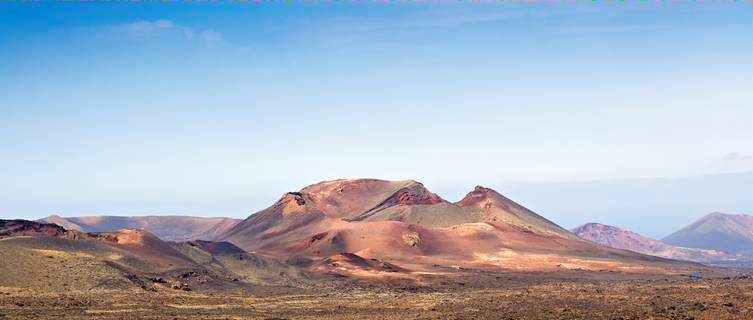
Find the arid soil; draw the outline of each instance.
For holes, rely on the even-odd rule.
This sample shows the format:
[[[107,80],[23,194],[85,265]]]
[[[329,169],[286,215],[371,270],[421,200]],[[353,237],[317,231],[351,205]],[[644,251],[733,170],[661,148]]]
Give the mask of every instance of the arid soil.
[[[76,291],[56,294],[0,286],[0,319],[753,319],[753,280],[748,278],[691,279],[667,278],[610,280],[540,279],[517,276],[509,279],[499,279],[490,289],[456,281],[447,286],[424,287],[415,285],[378,287],[354,286],[319,288],[293,291],[281,289],[251,293],[233,292],[203,292],[119,290],[104,290],[93,292]]]

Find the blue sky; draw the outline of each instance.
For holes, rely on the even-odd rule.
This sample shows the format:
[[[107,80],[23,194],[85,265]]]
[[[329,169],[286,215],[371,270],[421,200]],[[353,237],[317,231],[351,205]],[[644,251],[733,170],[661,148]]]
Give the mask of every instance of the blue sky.
[[[494,187],[570,228],[585,219],[631,223],[621,206],[583,208],[544,191],[559,185],[593,180],[602,188],[622,189],[613,182],[753,171],[753,89],[753,9],[747,1],[731,2],[648,2],[216,2],[0,3],[0,193],[0,217],[38,218],[50,214],[187,214],[243,217],[272,203],[280,194],[321,180],[348,177],[372,177],[418,180],[450,200],[456,200],[477,184]],[[679,196],[674,211],[662,212],[662,207],[648,202],[639,209],[668,221],[687,222],[708,208],[688,208]],[[657,236],[676,226],[676,222],[634,228]],[[735,202],[730,208],[753,214],[746,202]],[[630,198],[630,193],[613,192],[612,197]],[[728,204],[720,196],[713,206]]]

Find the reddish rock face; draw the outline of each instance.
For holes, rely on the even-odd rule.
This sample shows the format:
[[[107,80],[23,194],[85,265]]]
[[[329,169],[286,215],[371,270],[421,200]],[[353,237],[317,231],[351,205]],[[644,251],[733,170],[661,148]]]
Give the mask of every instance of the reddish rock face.
[[[469,192],[465,197],[456,203],[459,207],[467,207],[476,206],[480,203],[484,201],[489,199],[492,194],[497,194],[494,190],[480,186],[476,186],[473,191]]]
[[[441,197],[429,191],[421,184],[415,184],[399,190],[394,194],[383,202],[380,207],[399,205],[414,205],[435,204],[445,202]]]
[[[404,189],[395,194],[397,200],[397,204],[407,205],[424,204],[435,204],[443,201],[436,194],[419,191],[408,189]]]
[[[397,181],[391,181],[372,179],[342,179],[344,180],[325,181],[305,187],[299,193],[310,198],[315,206],[329,217],[336,218],[350,218],[381,206],[389,206],[399,204],[426,204],[440,202],[441,198],[425,189],[420,183],[411,180]]]

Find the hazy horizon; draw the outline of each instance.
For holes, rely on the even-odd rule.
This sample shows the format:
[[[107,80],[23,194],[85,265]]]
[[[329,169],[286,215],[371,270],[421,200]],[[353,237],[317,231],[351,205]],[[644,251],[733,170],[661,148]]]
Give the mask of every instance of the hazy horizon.
[[[753,215],[753,198],[740,191],[753,184],[753,172],[742,172],[700,176],[565,182],[551,183],[509,184],[499,183],[485,184],[463,183],[463,187],[456,185],[431,185],[419,179],[427,188],[450,202],[457,202],[477,185],[491,188],[568,229],[593,222],[617,226],[647,236],[660,239],[712,212]],[[99,211],[81,211],[73,207],[56,212],[44,213],[20,218],[39,219],[53,214],[65,217],[96,216],[155,216],[182,215],[187,216],[245,218],[272,205],[285,192],[296,191],[314,182],[302,184],[298,187],[277,192],[272,190],[252,201],[242,196],[215,201],[214,206],[227,208],[224,214],[207,211],[191,211],[189,203],[170,202],[155,204],[128,203],[117,204],[124,209],[104,209],[109,205],[95,202],[86,206],[103,206]],[[16,214],[3,214],[2,218],[19,218]],[[659,224],[653,222],[663,217],[667,219]],[[638,198],[623,197],[627,192]],[[348,177],[353,178],[376,178],[372,177]]]
[[[567,228],[587,222],[614,224],[652,237],[662,237],[709,212],[752,213],[753,166],[753,90],[753,39],[752,8],[745,3],[725,2],[711,6],[695,2],[643,3],[639,2],[497,3],[366,2],[342,3],[143,3],[149,10],[113,3],[54,3],[41,7],[22,2],[0,2],[0,147],[0,218],[40,218],[44,216],[163,214],[245,217],[272,204],[282,194],[322,180],[361,177],[418,180],[449,201],[456,201],[478,184],[488,186]]]

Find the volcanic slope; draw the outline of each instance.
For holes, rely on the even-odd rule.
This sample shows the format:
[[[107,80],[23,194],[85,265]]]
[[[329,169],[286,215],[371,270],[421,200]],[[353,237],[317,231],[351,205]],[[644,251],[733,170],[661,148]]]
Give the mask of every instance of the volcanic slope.
[[[753,254],[753,216],[747,215],[743,215],[727,214],[718,212],[714,212],[705,216],[697,221],[666,237],[662,241],[666,243],[679,246],[708,249],[720,250],[735,253]]]
[[[215,240],[218,235],[225,232],[242,220],[238,219],[215,217],[210,218],[185,216],[104,216],[62,217],[54,215],[39,220],[38,222],[53,223],[70,230],[76,230],[86,232],[105,232],[129,228],[136,229],[142,229],[153,234],[166,241]]]
[[[204,241],[168,243],[145,231],[137,229],[124,229],[112,232],[88,233],[73,230],[69,231],[57,225],[20,220],[0,220],[0,287],[12,287],[51,291],[85,291],[101,289],[168,290],[215,290],[254,289],[254,285],[289,285],[309,280],[308,274],[296,268],[269,258],[247,253],[229,243]]]
[[[333,261],[329,266],[331,271],[372,277],[388,271],[435,273],[444,268],[486,268],[498,270],[531,271],[552,271],[570,269],[603,270],[634,272],[685,272],[698,266],[606,247],[579,238],[570,232],[488,188],[477,187],[460,201],[451,203],[432,193],[416,181],[389,181],[372,179],[326,181],[306,187],[299,191],[285,193],[280,200],[268,208],[252,215],[219,238],[246,250],[285,259],[306,259],[312,261]],[[383,268],[374,268],[372,263],[360,263],[360,258],[377,263]],[[322,270],[322,263],[315,263],[317,270]],[[355,271],[347,266],[361,266]]]
[[[720,263],[737,260],[744,257],[716,250],[692,248],[680,247],[667,244],[657,240],[646,237],[631,231],[626,230],[613,226],[596,223],[588,223],[573,229],[572,232],[581,238],[614,248],[623,249],[645,254],[679,260],[699,262],[709,264]]]

